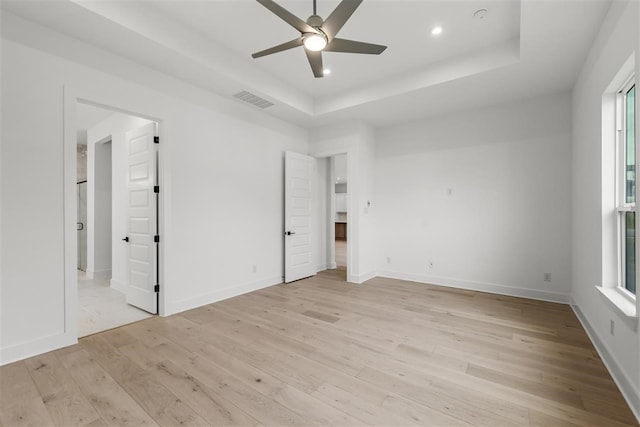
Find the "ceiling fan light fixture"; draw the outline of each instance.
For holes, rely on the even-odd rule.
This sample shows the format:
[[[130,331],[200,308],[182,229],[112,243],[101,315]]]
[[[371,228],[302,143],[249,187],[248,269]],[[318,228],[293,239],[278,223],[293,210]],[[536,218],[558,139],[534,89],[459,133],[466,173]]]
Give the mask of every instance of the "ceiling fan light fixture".
[[[254,59],[299,47],[303,47],[313,74],[315,78],[320,78],[325,76],[329,73],[323,69],[323,52],[337,52],[376,55],[381,54],[387,46],[345,39],[337,38],[337,34],[359,6],[363,0],[342,0],[329,16],[326,21],[316,13],[316,0],[313,0],[313,15],[308,18],[306,22],[302,20],[272,0],[255,0],[299,32],[300,36],[292,40],[264,50],[250,54]]]
[[[311,51],[322,51],[326,47],[327,43],[327,37],[323,33],[317,34],[312,33],[305,36],[304,40],[304,44],[305,48]]]

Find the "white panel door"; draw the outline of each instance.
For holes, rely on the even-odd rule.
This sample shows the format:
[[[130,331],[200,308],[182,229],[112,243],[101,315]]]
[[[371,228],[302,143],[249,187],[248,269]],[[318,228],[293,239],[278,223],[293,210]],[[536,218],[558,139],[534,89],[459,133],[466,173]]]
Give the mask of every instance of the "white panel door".
[[[157,313],[157,295],[155,291],[155,286],[157,282],[157,255],[158,245],[154,239],[157,234],[157,198],[154,192],[157,176],[156,172],[157,150],[154,140],[156,133],[156,123],[151,123],[138,129],[127,132],[126,136],[128,160],[128,171],[127,175],[128,189],[128,237],[128,283],[126,297],[126,302],[153,314]]]
[[[285,157],[285,239],[284,243],[285,251],[285,282],[287,283],[314,275],[316,272],[313,249],[314,237],[312,233],[314,214],[312,210],[312,183],[315,167],[315,158],[292,152],[286,152]]]

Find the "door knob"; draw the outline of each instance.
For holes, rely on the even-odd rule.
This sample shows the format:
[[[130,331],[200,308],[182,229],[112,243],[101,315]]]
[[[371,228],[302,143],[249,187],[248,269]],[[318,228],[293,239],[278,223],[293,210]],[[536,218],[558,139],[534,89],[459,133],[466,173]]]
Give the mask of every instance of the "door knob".
[[[297,234],[294,232],[288,231],[284,233],[286,234],[284,235],[288,235],[286,236]]]
[[[129,242],[129,237],[128,236],[122,239],[122,240],[126,242]]]

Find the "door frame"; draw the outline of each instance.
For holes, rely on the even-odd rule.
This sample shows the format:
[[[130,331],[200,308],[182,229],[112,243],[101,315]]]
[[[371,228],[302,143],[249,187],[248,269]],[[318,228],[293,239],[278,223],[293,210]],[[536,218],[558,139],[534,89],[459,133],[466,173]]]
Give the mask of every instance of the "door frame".
[[[169,173],[169,163],[163,154],[166,143],[166,123],[154,107],[137,101],[136,97],[125,99],[127,95],[110,93],[99,88],[79,88],[64,86],[63,91],[63,185],[64,219],[63,225],[64,241],[63,261],[64,279],[64,341],[69,345],[77,343],[78,337],[78,299],[77,258],[78,254],[76,225],[77,213],[76,175],[77,171],[77,120],[76,104],[81,103],[121,113],[140,117],[155,121],[158,125],[158,133],[162,141],[158,148],[158,161],[157,165],[158,183],[162,191],[158,203],[158,229],[161,236],[165,235],[167,230],[166,217],[170,200],[166,177]],[[158,296],[158,315],[165,316],[167,287],[165,276],[167,245],[169,239],[163,238],[158,255],[158,280],[161,286]]]
[[[327,220],[328,238],[327,244],[328,252],[328,269],[336,269],[337,267],[335,245],[335,225],[334,219],[336,214],[335,209],[336,209],[335,196],[335,182],[332,181],[335,174],[335,156],[331,156],[326,158],[328,161],[328,185],[326,197],[327,197],[327,207],[328,209],[327,214],[328,222]],[[331,227],[333,221],[334,223]]]
[[[352,188],[353,178],[353,170],[352,163],[353,154],[350,149],[338,148],[340,149],[329,150],[311,154],[309,155],[316,158],[324,158],[331,159],[328,178],[332,185],[336,185],[332,178],[334,171],[334,164],[333,157],[343,154],[347,156],[347,181],[351,190],[347,192],[347,246],[346,251],[347,257],[346,278],[347,282],[353,282],[355,278],[351,276],[354,260],[353,253],[355,252],[357,244],[353,238],[354,234],[354,225],[357,226],[353,221],[352,208],[353,205],[352,200],[354,193],[357,189],[357,183]],[[335,197],[330,197],[330,195],[335,194],[335,186],[329,188],[325,196],[328,200],[329,211],[326,226],[329,231],[327,246],[329,247],[328,258],[328,263],[335,262],[335,224],[333,220],[335,213]]]
[[[96,228],[94,224],[89,227],[90,220],[95,222],[96,216],[96,211],[95,207],[96,201],[96,195],[95,186],[92,192],[93,198],[89,204],[89,187],[87,187],[87,224],[84,225],[87,230],[87,277],[90,279],[103,279],[106,274],[105,270],[98,272],[95,271],[95,256],[96,248],[100,246],[96,244]],[[103,146],[112,142],[112,136],[110,133],[99,140],[93,142],[87,142],[87,147],[93,145],[94,174],[93,178],[95,178],[95,166],[98,162],[98,146]],[[92,265],[93,269],[89,271],[89,253],[92,253]],[[110,206],[113,206],[113,188],[111,188],[110,201],[109,199]],[[112,275],[113,267],[113,259],[108,270],[108,274]],[[89,149],[87,149],[87,166],[89,166]],[[111,173],[113,170],[113,156],[110,163]],[[93,214],[92,218],[89,215],[90,207]],[[113,151],[112,144],[110,148],[112,157]],[[112,240],[112,235],[109,239]]]

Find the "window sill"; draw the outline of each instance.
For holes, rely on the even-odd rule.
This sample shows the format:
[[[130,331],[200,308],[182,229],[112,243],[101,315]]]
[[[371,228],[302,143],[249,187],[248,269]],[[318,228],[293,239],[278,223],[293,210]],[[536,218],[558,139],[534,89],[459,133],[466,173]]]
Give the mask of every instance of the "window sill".
[[[636,304],[615,287],[608,287],[596,286],[596,289],[605,297],[607,301],[626,317],[630,320],[638,320]]]

